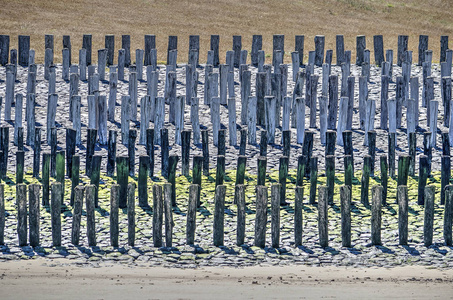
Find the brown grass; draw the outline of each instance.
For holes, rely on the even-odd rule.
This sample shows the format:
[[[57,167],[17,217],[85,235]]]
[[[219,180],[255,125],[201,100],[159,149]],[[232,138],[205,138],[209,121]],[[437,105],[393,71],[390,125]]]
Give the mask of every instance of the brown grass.
[[[31,35],[31,45],[36,51],[36,61],[42,63],[44,55],[44,34],[55,34],[55,49],[56,62],[61,60],[62,35],[70,34],[74,54],[77,58],[77,51],[81,46],[83,33],[93,34],[93,49],[104,48],[104,34],[116,34],[116,53],[120,46],[121,34],[130,34],[132,41],[131,49],[143,48],[143,34],[156,34],[159,59],[163,60],[166,55],[168,35],[178,35],[179,61],[187,61],[189,34],[200,34],[201,54],[201,61],[205,62],[211,34],[219,34],[221,38],[221,52],[223,57],[226,50],[232,48],[232,35],[242,35],[242,44],[244,49],[251,49],[252,34],[263,34],[263,47],[267,54],[271,54],[273,34],[286,34],[285,47],[289,62],[289,53],[294,47],[294,35],[305,34],[305,49],[314,49],[313,37],[318,33],[326,36],[326,49],[335,49],[335,34],[345,34],[346,49],[355,50],[355,35],[366,34],[368,47],[372,50],[374,34],[384,34],[384,48],[396,49],[397,35],[402,34],[410,35],[409,46],[416,58],[419,33],[430,35],[430,49],[434,49],[434,60],[438,60],[440,41],[440,35],[450,35],[453,31],[453,12],[447,0],[387,0],[248,0],[215,1],[211,0],[130,0],[126,1],[112,0],[59,0],[49,1],[3,0],[0,8],[0,22],[1,34],[10,34],[12,47],[17,47],[17,34]]]

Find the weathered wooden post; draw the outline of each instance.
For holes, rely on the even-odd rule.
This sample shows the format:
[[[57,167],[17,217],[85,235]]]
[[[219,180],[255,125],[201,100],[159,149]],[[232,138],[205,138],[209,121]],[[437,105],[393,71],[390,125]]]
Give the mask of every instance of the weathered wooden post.
[[[52,244],[55,248],[61,246],[61,207],[62,203],[61,202],[63,194],[63,190],[61,182],[55,182],[52,185],[51,193],[52,191],[51,200],[51,218],[52,240]],[[88,208],[87,213],[88,215]]]
[[[58,96],[57,94],[53,94],[48,96],[47,117],[47,135],[46,133],[47,138],[47,142],[50,146],[51,138],[51,129],[55,127],[55,121],[57,106]]]
[[[71,177],[71,188],[70,205],[74,207],[75,188],[79,185],[80,181],[80,156],[75,154],[72,158],[71,168],[70,170],[71,174],[70,179]]]
[[[73,215],[72,223],[71,238],[71,243],[76,246],[80,245],[79,244],[80,234],[81,216],[82,217],[83,202],[84,188],[83,186],[76,186],[74,191],[75,195],[74,194]]]
[[[337,75],[333,75],[329,76],[329,100],[327,125],[327,129],[330,130],[335,130],[336,128],[337,119],[338,111],[338,79]]]
[[[388,176],[388,169],[387,156],[385,155],[381,155],[380,158],[381,183],[382,188],[382,205],[386,205],[387,192]]]
[[[50,153],[43,153],[42,177],[43,195],[42,202],[43,206],[49,206],[49,190],[50,170]]]
[[[190,108],[191,106],[190,115],[190,121],[192,125],[193,136],[193,140],[194,144],[199,144],[200,142],[200,135],[201,137],[199,118],[199,98],[197,97],[193,97],[191,101]]]
[[[318,192],[318,226],[319,242],[321,247],[328,247],[328,187],[324,186],[320,186]]]
[[[144,65],[147,66],[151,65],[151,50],[156,48],[156,37],[155,35],[151,35],[148,34],[144,35]]]
[[[110,212],[109,216],[110,220],[110,245],[113,247],[118,247],[119,233],[119,207],[120,187],[118,184],[114,184],[111,186],[110,195]]]
[[[289,130],[283,130],[282,133],[282,140],[283,152],[283,156],[287,156],[288,157],[290,156],[291,144],[291,131]]]
[[[195,241],[196,219],[197,203],[199,196],[200,190],[200,186],[197,184],[191,184],[189,187],[188,211],[187,213],[186,234],[186,243],[189,245],[193,245]]]
[[[426,35],[419,35],[418,55],[418,66],[422,66],[422,64],[425,60],[425,51],[429,50],[428,49],[428,45],[429,37]]]
[[[203,164],[203,175],[205,176],[209,176],[209,132],[207,129],[202,129],[204,130],[201,130],[202,142],[202,146]]]
[[[342,35],[336,35],[336,63],[338,66],[342,66],[340,65],[345,62],[345,56],[344,58],[345,53],[344,46],[344,36]]]
[[[196,184],[191,184],[189,188],[189,200],[187,212],[186,235],[186,243],[189,245],[193,245],[195,242],[195,235],[196,221],[197,213],[196,215],[197,209],[197,203],[198,195],[200,192],[200,186]]]
[[[296,98],[296,116],[297,120],[305,120],[305,99],[303,98]],[[305,130],[305,122],[301,121],[300,121],[296,123],[297,129],[297,143],[302,144],[303,144],[304,140]]]
[[[22,183],[16,184],[16,194],[17,216],[17,229],[19,245],[21,247],[27,245],[27,212],[27,185]]]
[[[127,145],[129,138],[130,118],[130,96],[122,96],[121,105],[121,133],[122,143],[123,145]]]
[[[86,81],[87,79],[87,60],[86,62],[87,57],[87,53],[86,49],[83,48],[79,50],[79,77],[81,81]],[[51,71],[51,66],[50,69]],[[50,78],[49,81],[50,83]]]
[[[268,158],[259,156],[257,160],[258,171],[257,178],[257,185],[265,185],[266,178],[267,160],[267,159]]]
[[[257,67],[258,65],[258,53],[262,48],[262,35],[253,35],[252,39],[251,54],[251,62],[252,66]]]
[[[14,144],[18,146],[18,137],[20,128],[22,128],[22,139],[23,137],[23,126],[22,121],[23,101],[23,95],[19,93],[17,95],[16,93],[15,112],[14,131]]]
[[[181,134],[183,130],[184,132],[184,96],[177,96],[174,102],[175,110],[175,143],[179,145],[181,145]]]
[[[40,185],[38,184],[31,184],[28,186],[29,196],[29,238],[30,246],[35,247],[40,244],[39,230],[40,208],[40,203],[39,199]]]
[[[273,248],[279,248],[280,244],[280,210],[281,198],[280,200],[281,194],[281,184],[273,184],[271,187],[271,243]]]
[[[431,135],[433,133],[429,132],[424,132],[423,135],[423,141],[424,155],[426,155],[428,160],[428,176],[432,175],[431,174],[431,168],[432,154]]]
[[[27,67],[29,64],[29,56],[28,58],[30,47],[30,36],[20,35],[18,37],[18,62],[20,66]]]
[[[267,212],[268,190],[266,186],[257,185],[256,190],[256,207],[255,230],[255,240],[254,242],[255,246],[263,248],[265,247],[266,239],[267,216]]]
[[[336,131],[332,130],[328,130],[326,133],[325,156],[326,155],[333,155],[335,154],[336,136]]]
[[[294,215],[294,230],[295,242],[295,246],[301,246],[302,244],[303,221],[302,208],[303,210],[303,187],[301,186],[296,186],[295,202]]]
[[[279,198],[280,200],[280,205],[284,206],[289,204],[286,201],[286,181],[288,174],[288,170],[289,158],[286,156],[282,156],[279,160],[279,179],[280,189],[279,189],[281,193]]]
[[[115,163],[116,155],[117,134],[117,130],[109,130],[108,148],[107,169],[107,176],[113,176],[114,172]]]
[[[89,129],[91,128],[87,129],[87,136],[86,157],[86,175],[90,177],[91,176],[92,164],[92,159],[94,155],[95,151],[95,147],[97,136],[97,130],[95,129]]]
[[[324,57],[324,47],[325,37],[322,35],[318,35],[314,37],[315,49],[315,54],[316,52],[315,59],[315,65],[319,67],[321,67],[323,63]]]
[[[14,101],[14,95],[15,85],[14,72],[11,67],[6,70],[6,79],[5,100],[5,121],[10,121],[11,119],[11,107]],[[11,65],[6,66],[9,67],[13,65]]]
[[[396,133],[394,132],[390,132],[388,135],[388,164],[389,176],[393,178],[395,177],[395,158],[396,138]]]
[[[149,156],[140,156],[139,159],[139,163],[138,184],[138,190],[139,206],[144,208],[148,207],[148,188],[147,181],[149,170],[148,172],[149,164]]]
[[[98,200],[98,196],[100,177],[100,172],[102,157],[101,155],[94,155],[92,159],[92,163],[90,179],[90,184],[94,185],[96,189],[95,190],[95,208],[99,208]]]
[[[333,155],[327,155],[325,160],[326,174],[327,180],[326,182],[328,194],[327,196],[328,204],[333,204],[334,189],[335,171],[335,156]]]
[[[229,123],[228,121],[229,135],[229,142],[230,146],[236,146],[237,144],[237,134],[236,113],[236,103],[235,98],[228,98],[228,115]]]
[[[119,207],[122,208],[126,208],[127,206],[127,201],[126,203],[127,195],[127,189],[129,170],[129,157],[127,156],[120,156],[116,158],[117,170],[117,183],[120,187]]]
[[[315,204],[316,194],[317,185],[318,173],[318,157],[311,157],[309,161],[310,175],[310,189],[309,200],[309,204]]]
[[[398,211],[398,218],[399,240],[399,244],[402,245],[407,245],[408,239],[408,198],[407,191],[408,193],[407,186],[405,185],[400,185],[397,190],[399,210]]]
[[[126,65],[125,60],[125,49],[119,49],[118,52],[118,80],[124,81],[125,65]]]
[[[134,182],[128,184],[127,197],[127,208],[128,230],[128,245],[132,247],[135,245],[135,190],[136,186]]]
[[[137,114],[138,96],[137,77],[137,73],[135,72],[130,72],[129,75],[129,87],[130,107],[130,120],[133,121],[137,121]]]
[[[136,60],[135,61],[136,65],[137,79],[138,81],[142,81],[143,79],[143,70],[144,54],[144,50],[142,49],[136,49],[136,57],[135,55]],[[176,64],[176,61],[175,62]]]
[[[339,114],[338,118],[337,137],[337,144],[341,146],[344,146],[343,137],[343,132],[348,129],[347,128],[347,123],[348,105],[348,101],[349,101],[347,97],[341,97],[340,99]]]
[[[381,35],[374,35],[373,37],[374,45],[374,49],[375,61],[376,65],[380,67],[383,62],[385,61],[384,56],[384,49],[383,36]]]
[[[108,119],[111,123],[115,121],[115,110],[117,94],[118,77],[118,73],[116,71],[112,73],[112,66],[110,67],[109,84],[109,89],[108,110]]]
[[[163,214],[163,199],[162,186],[155,184],[153,187],[153,224],[152,228],[153,232],[153,243],[154,247],[162,247],[162,236]]]
[[[433,186],[429,186],[425,188],[424,195],[425,200],[424,207],[425,205],[424,212],[424,219],[423,234],[424,244],[427,248],[428,247],[432,245],[433,235],[434,212],[434,207],[435,187]]]
[[[439,104],[437,100],[430,100],[429,103],[430,111],[427,113],[430,115],[429,120],[429,130],[431,133],[431,139],[430,141],[431,147],[436,147],[437,126],[438,106]]]
[[[445,190],[447,185],[449,185],[451,177],[451,160],[450,156],[444,155],[442,155],[441,160],[441,199],[440,203],[443,204],[445,203],[445,197],[446,193]]]
[[[33,177],[37,178],[39,176],[39,172],[41,153],[41,127],[39,127],[35,129],[35,137],[33,149]]]
[[[257,118],[257,98],[255,97],[250,96],[248,99],[247,112],[247,125],[248,131],[247,129],[248,137],[248,143],[253,145],[256,144],[256,130]]]
[[[360,66],[361,66],[364,61],[364,52],[366,48],[366,36],[362,35],[358,35],[357,37],[356,35],[356,64]]]
[[[444,219],[443,234],[445,243],[448,247],[452,245],[452,233],[453,211],[453,185],[448,185],[445,189],[445,197],[446,195],[445,202]]]
[[[398,186],[402,185],[407,186],[408,176],[409,166],[410,156],[406,155],[400,155],[398,158],[398,169],[397,186]],[[398,201],[398,193],[397,195],[397,203]]]
[[[383,195],[383,188],[380,184],[372,187],[372,204],[371,227],[371,241],[372,245],[382,245],[381,238],[381,207],[383,203],[382,199]]]
[[[202,172],[203,156],[195,155],[193,158],[193,163],[192,180],[192,184],[194,184],[198,185],[201,190],[202,178]],[[199,207],[201,203],[200,202],[200,193],[198,193],[197,203],[197,207]]]
[[[397,60],[397,64],[400,68],[401,67],[403,60],[404,53],[408,50],[408,39],[409,37],[405,35],[399,35],[398,38],[398,45]]]
[[[226,186],[222,185],[218,185],[216,188],[215,197],[214,224],[213,222],[213,240],[214,246],[223,246],[224,242],[224,216],[225,200]]]
[[[428,157],[425,155],[420,155],[419,158],[419,169],[418,190],[418,204],[420,205],[424,205],[425,201],[424,197],[425,195],[425,190],[427,179],[429,175],[429,168]]]
[[[18,150],[16,153],[16,184],[23,183],[24,169],[24,151]]]
[[[365,131],[366,115],[366,105],[368,97],[368,85],[366,77],[360,75],[359,80],[359,108],[360,128]],[[387,112],[386,101],[385,103],[385,107],[382,106],[383,97],[389,92],[385,93],[387,87],[385,86],[385,82],[381,82],[381,108],[384,114],[384,117],[381,117],[381,124],[383,123],[382,119],[385,118],[385,123],[387,119]],[[387,98],[384,99],[387,100]]]
[[[351,211],[350,207],[351,203],[351,188],[346,185],[342,185],[340,188],[341,213],[341,224],[342,246],[345,247],[351,247]]]
[[[361,202],[365,207],[369,208],[369,180],[370,174],[371,156],[365,154],[364,158],[363,169],[362,173],[361,186]]]
[[[176,172],[177,164],[179,160],[179,156],[175,155],[170,155],[169,158],[168,181],[171,185],[172,192],[171,195],[171,202],[172,206],[176,207]]]
[[[137,132],[135,129],[130,129],[129,132],[129,139],[127,147],[128,148],[129,166],[129,176],[134,177],[135,175],[135,146],[136,142]]]

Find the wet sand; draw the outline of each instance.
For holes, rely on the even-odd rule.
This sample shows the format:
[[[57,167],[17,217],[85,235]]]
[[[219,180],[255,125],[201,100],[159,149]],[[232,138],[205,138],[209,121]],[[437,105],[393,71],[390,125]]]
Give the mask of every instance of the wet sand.
[[[212,267],[193,269],[173,269],[158,267],[149,268],[143,267],[130,267],[117,264],[110,267],[92,268],[85,268],[73,266],[61,266],[66,260],[38,260],[4,262],[0,264],[0,287],[1,299],[92,299],[267,299],[317,299],[321,298],[334,299],[446,299],[451,297],[453,292],[453,270],[428,269],[424,267],[371,268],[319,267],[296,266],[276,267],[248,267],[244,269]]]

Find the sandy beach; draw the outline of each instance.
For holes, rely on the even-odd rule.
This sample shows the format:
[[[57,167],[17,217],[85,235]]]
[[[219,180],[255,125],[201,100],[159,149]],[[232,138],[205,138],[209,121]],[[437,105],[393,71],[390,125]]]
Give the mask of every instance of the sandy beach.
[[[28,261],[19,261],[3,262],[0,266],[0,287],[2,299],[99,299],[247,299],[386,299],[446,299],[451,297],[453,290],[453,270],[428,269],[423,267],[371,268],[317,267],[298,266],[230,268],[210,267],[194,269],[173,269],[158,267],[131,267],[115,264],[110,267],[86,268],[71,266],[64,266],[65,260],[52,260],[35,259]]]

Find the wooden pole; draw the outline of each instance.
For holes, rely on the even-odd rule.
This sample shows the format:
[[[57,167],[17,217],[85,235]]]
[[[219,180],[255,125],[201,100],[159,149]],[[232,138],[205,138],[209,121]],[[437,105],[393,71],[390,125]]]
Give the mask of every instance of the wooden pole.
[[[187,210],[186,236],[186,243],[189,245],[193,245],[195,242],[196,220],[197,204],[200,191],[200,186],[197,184],[191,184],[189,187],[188,212]]]
[[[80,234],[81,216],[82,218],[83,201],[84,187],[82,186],[76,186],[74,193],[73,215],[72,224],[71,239],[71,243],[76,246],[80,245],[79,244]]]
[[[245,225],[246,217],[245,208],[246,210],[245,203],[245,188],[243,184],[237,184],[235,187],[235,197],[237,205],[237,229],[236,244],[239,246],[244,244],[245,238]]]
[[[17,231],[18,235],[19,247],[26,246],[27,244],[27,189],[27,185],[22,183],[16,184],[16,194],[17,216]]]
[[[372,245],[382,245],[381,238],[381,210],[382,202],[383,188],[380,184],[372,187],[372,205],[371,228],[371,241]]]
[[[127,203],[126,199],[127,195],[127,189],[129,170],[129,157],[125,156],[120,156],[116,158],[117,170],[117,183],[120,187],[119,207],[121,208],[125,208],[127,207]]]
[[[399,206],[398,215],[399,243],[401,245],[407,245],[408,239],[408,198],[407,191],[408,193],[407,186],[405,185],[400,185],[397,190],[398,198],[398,204]]]
[[[448,247],[452,245],[452,233],[453,211],[453,186],[449,184],[446,188],[445,195],[446,196],[445,201],[444,219],[443,234],[445,243]]]
[[[370,168],[371,162],[371,156],[365,154],[364,159],[361,184],[361,202],[365,207],[369,208],[369,182],[370,172],[371,166]]]
[[[342,185],[340,188],[341,213],[341,228],[342,242],[342,246],[350,248],[351,246],[351,211],[350,207],[351,203],[351,188],[347,185]]]
[[[127,198],[127,208],[128,230],[128,245],[134,248],[135,242],[135,190],[136,186],[134,182],[132,182],[128,184]]]
[[[74,207],[75,188],[79,185],[80,181],[80,156],[75,154],[72,158],[71,173],[71,188],[70,205]]]
[[[320,186],[318,192],[318,226],[319,240],[320,246],[324,248],[328,246],[328,187],[324,186]]]
[[[263,248],[265,247],[266,241],[267,214],[268,188],[259,184],[256,188],[256,206],[255,229],[255,240],[254,242],[255,246]]]
[[[282,187],[281,184],[273,184],[271,187],[271,242],[273,248],[279,248],[280,244],[280,211]]]
[[[40,194],[39,196],[40,188],[40,184],[31,184],[28,186],[29,196],[29,229],[30,227],[29,236],[30,246],[35,247],[40,244],[39,228],[40,212]]]
[[[224,216],[225,200],[226,186],[222,185],[218,185],[216,188],[215,197],[214,224],[213,222],[213,240],[214,246],[223,246],[224,242]]]
[[[335,156],[333,155],[327,155],[325,161],[326,172],[327,182],[326,180],[328,195],[327,193],[327,198],[328,204],[333,204],[334,189],[335,171]],[[319,194],[318,197],[320,197]]]
[[[424,220],[423,233],[424,243],[425,247],[428,247],[432,245],[433,235],[434,213],[434,207],[435,187],[433,186],[429,186],[425,188],[424,195],[425,201],[424,206],[425,204],[424,213]]]
[[[110,195],[110,245],[113,247],[118,247],[119,243],[118,241],[119,239],[119,203],[120,191],[120,187],[118,184],[114,184],[111,186]]]
[[[155,184],[153,187],[153,224],[152,228],[153,232],[153,243],[154,247],[162,247],[162,235],[163,213],[163,203],[162,186]]]
[[[441,205],[445,203],[446,190],[446,186],[450,184],[451,176],[451,157],[446,155],[442,155],[441,160],[441,202],[440,200]]]
[[[61,246],[61,205],[62,205],[61,201],[63,192],[62,185],[59,181],[52,184],[51,208],[51,217],[52,239],[52,244],[55,248]],[[88,214],[88,209],[87,212]]]

